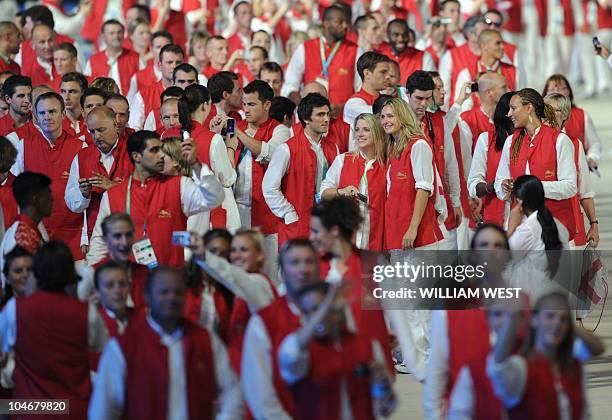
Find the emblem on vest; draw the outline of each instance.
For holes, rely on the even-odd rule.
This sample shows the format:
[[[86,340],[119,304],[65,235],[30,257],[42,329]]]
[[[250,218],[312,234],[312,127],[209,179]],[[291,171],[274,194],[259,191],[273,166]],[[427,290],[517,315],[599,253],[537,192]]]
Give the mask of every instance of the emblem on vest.
[[[551,170],[546,170],[544,174],[544,178],[547,179],[549,179],[554,178],[555,174],[555,172]]]
[[[171,218],[172,216],[171,212],[168,211],[163,209],[159,211],[158,217],[161,218]]]
[[[439,152],[444,152],[444,145],[440,145],[439,148]]]
[[[340,67],[338,70],[338,71],[341,76],[345,76],[349,74],[349,73],[348,69],[344,68],[345,67]]]
[[[404,180],[404,179],[408,179],[408,178],[407,174],[406,174],[402,172],[398,172],[397,175],[397,179]]]
[[[68,173],[70,172],[64,171],[63,170],[61,177],[62,175],[62,179],[68,179],[70,174]]]

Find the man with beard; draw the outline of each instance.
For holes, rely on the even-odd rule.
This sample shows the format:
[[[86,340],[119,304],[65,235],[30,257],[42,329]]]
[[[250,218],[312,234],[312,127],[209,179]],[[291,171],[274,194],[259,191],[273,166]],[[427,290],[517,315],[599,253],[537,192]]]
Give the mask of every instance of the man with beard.
[[[20,66],[10,57],[19,54],[21,42],[21,35],[18,28],[13,22],[8,21],[0,22],[0,72],[9,71],[13,72],[15,74],[20,74],[21,72]]]
[[[15,144],[27,137],[29,137],[30,131],[34,129],[31,118],[32,83],[30,77],[16,75],[8,78],[4,83],[2,90],[2,94],[3,98],[9,106],[9,110],[7,114],[0,119],[0,135],[7,137]]]

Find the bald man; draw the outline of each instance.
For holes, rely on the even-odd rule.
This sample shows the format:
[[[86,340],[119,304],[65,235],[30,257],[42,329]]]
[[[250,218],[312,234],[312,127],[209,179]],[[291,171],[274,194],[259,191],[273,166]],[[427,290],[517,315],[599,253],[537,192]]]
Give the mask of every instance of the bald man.
[[[58,77],[53,65],[53,52],[55,45],[55,34],[52,28],[44,24],[36,24],[32,30],[31,42],[35,53],[35,59],[22,63],[22,74],[28,76],[32,79],[33,86],[44,84],[50,85],[53,78]]]
[[[323,96],[327,98],[328,97],[328,93],[326,88],[320,83],[316,81],[312,81],[304,85],[301,96],[303,98],[309,94],[312,93],[318,93]]]
[[[9,71],[17,75],[22,73],[20,67],[11,57],[19,53],[21,42],[21,36],[18,27],[13,22],[7,21],[2,21],[0,24],[0,72]]]
[[[461,93],[459,88],[469,81],[476,80],[479,74],[486,72],[492,72],[500,74],[506,79],[508,89],[513,90],[518,90],[524,87],[524,83],[520,74],[513,65],[503,62],[502,59],[504,55],[504,46],[502,36],[499,31],[490,29],[484,29],[478,36],[478,42],[481,52],[478,61],[468,66],[460,72],[457,78],[454,100],[458,99]],[[465,112],[478,104],[470,98],[463,103],[462,108]]]
[[[83,233],[81,240],[81,247],[87,247],[97,218],[101,198],[103,193],[129,177],[133,167],[126,149],[126,141],[120,141],[118,131],[115,113],[107,106],[98,106],[89,112],[86,121],[88,130],[91,134],[94,146],[82,149],[73,159],[64,198],[67,206],[72,212],[81,213],[87,209],[86,216],[87,228]],[[86,248],[82,250],[86,254]]]
[[[162,104],[160,110],[160,119],[161,124],[158,124],[157,132],[161,135],[162,140],[168,137],[176,137],[177,133],[180,137],[181,125],[179,121],[178,99],[174,98],[168,98]]]

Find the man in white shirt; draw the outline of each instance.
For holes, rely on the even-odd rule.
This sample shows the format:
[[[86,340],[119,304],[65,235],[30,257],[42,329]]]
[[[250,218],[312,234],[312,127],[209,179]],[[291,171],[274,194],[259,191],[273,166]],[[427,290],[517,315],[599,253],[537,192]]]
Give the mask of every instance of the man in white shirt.
[[[135,327],[119,339],[112,339],[106,347],[102,356],[88,413],[90,419],[150,418],[162,416],[168,419],[213,418],[215,401],[219,401],[216,419],[235,419],[243,417],[242,398],[238,380],[230,365],[226,349],[215,333],[209,332],[183,319],[182,315],[185,302],[186,281],[180,271],[166,267],[160,267],[150,274],[145,291],[149,308],[148,315],[136,321]],[[149,349],[146,356],[140,351],[143,347]]]

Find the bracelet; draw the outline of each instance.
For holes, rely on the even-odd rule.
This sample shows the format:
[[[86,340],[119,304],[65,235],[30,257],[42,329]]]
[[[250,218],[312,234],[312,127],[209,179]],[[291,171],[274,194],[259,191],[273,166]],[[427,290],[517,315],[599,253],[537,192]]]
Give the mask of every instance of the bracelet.
[[[598,224],[598,220],[593,220],[595,221],[589,221],[590,225],[597,224]]]
[[[234,148],[227,146],[226,146],[226,148],[232,150],[234,153],[237,149],[238,148]]]

